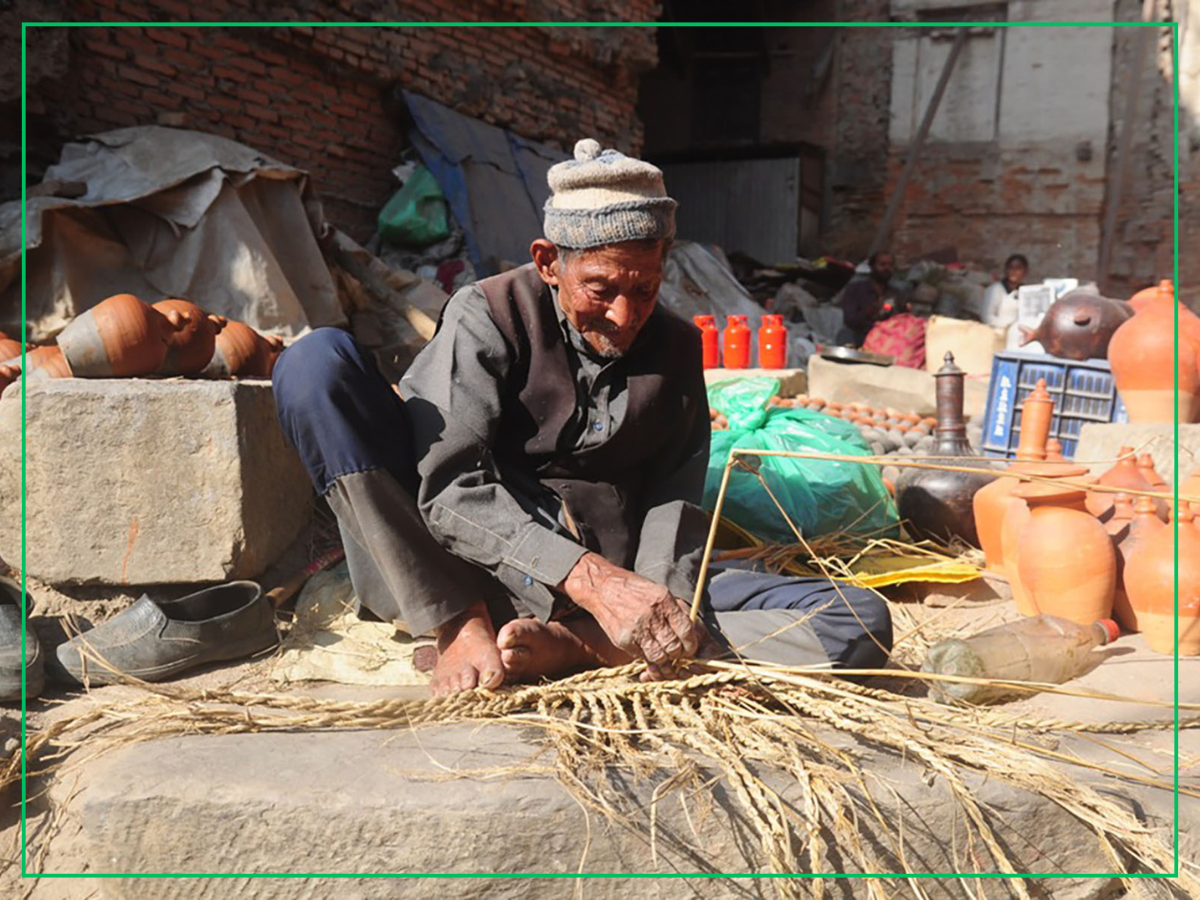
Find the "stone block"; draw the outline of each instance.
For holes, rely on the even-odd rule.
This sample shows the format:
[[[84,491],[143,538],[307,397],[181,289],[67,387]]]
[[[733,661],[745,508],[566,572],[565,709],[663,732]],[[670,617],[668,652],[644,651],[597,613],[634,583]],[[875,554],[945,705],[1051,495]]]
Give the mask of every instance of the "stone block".
[[[256,577],[278,558],[305,526],[312,511],[312,489],[300,460],[281,435],[269,382],[123,379],[63,379],[27,385],[27,572],[49,583],[143,584],[216,581]],[[12,564],[20,563],[21,402],[15,386],[0,402],[0,555]]]
[[[1174,423],[1089,423],[1082,426],[1075,454],[1075,461],[1088,466],[1093,474],[1099,474],[1108,469],[1124,444],[1132,447],[1139,453],[1149,453],[1153,459],[1157,470],[1165,480],[1174,484]],[[1183,480],[1200,465],[1200,424],[1179,424],[1179,481]]]

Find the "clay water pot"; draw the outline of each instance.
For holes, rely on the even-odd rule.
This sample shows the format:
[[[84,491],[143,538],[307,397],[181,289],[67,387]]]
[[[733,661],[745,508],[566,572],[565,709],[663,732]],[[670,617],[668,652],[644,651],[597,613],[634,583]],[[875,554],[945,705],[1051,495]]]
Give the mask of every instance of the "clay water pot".
[[[4,390],[11,384],[20,378],[21,368],[19,364],[0,364],[0,395],[3,395]]]
[[[1181,509],[1178,513],[1178,618],[1175,611],[1176,563],[1175,529],[1165,526],[1154,532],[1130,554],[1125,565],[1126,589],[1138,629],[1145,634],[1148,645],[1157,652],[1171,654],[1175,651],[1174,634],[1177,620],[1179,633],[1178,653],[1182,656],[1200,655],[1200,530],[1193,526],[1193,516],[1189,509]]]
[[[1137,463],[1138,467],[1146,481],[1152,485],[1153,489],[1161,491],[1168,490],[1169,486],[1168,484],[1157,471],[1153,458],[1150,453],[1143,453],[1137,459]]]
[[[1151,286],[1138,291],[1130,298],[1128,302],[1136,314],[1145,309],[1157,296],[1158,290],[1158,286]]]
[[[283,348],[282,340],[276,337],[267,338],[243,323],[229,320],[217,335],[214,352],[210,361],[201,374],[210,377],[270,377],[275,360]]]
[[[1178,493],[1181,498],[1186,497],[1196,498],[1200,501],[1200,468],[1196,468],[1179,486]]]
[[[1064,294],[1049,307],[1035,331],[1025,331],[1021,345],[1035,340],[1040,342],[1049,354],[1059,357],[1080,360],[1105,357],[1112,337],[1118,328],[1134,315],[1134,310],[1125,302],[1104,297],[1097,292],[1077,288]]]
[[[1116,552],[1111,538],[1104,526],[1088,513],[1084,505],[1086,491],[1076,487],[1029,483],[1014,489],[1013,496],[1024,500],[1029,506],[1030,518],[1019,533],[1017,567],[1021,581],[1028,591],[1033,604],[1040,613],[1062,617],[1084,626],[1111,616],[1116,588]]]
[[[1019,545],[1021,531],[1030,520],[1031,512],[1025,499],[1016,492],[1018,484],[1014,482],[1002,497],[999,512],[993,513],[999,520],[1000,542],[1000,573],[1007,577],[1018,611],[1025,615],[1037,615],[1038,611],[1026,584],[1022,581],[1018,565],[1020,556]],[[1084,480],[1089,472],[1086,467],[1069,464],[1043,463],[1039,464],[1027,463],[1023,472],[1027,474],[1045,477]]]
[[[1156,298],[1118,328],[1110,343],[1108,357],[1116,385],[1132,422],[1174,422],[1177,399],[1180,422],[1196,422],[1200,408],[1200,318],[1176,302],[1171,281],[1162,281],[1159,286]],[[1179,318],[1179,364],[1177,370],[1174,362],[1175,334],[1174,319],[1177,309]],[[1176,374],[1179,382],[1178,394],[1175,389]]]
[[[1039,379],[1033,391],[1026,397],[1021,412],[1020,442],[1016,454],[1017,461],[1006,468],[1011,473],[1030,474],[1046,467],[1041,462],[1046,456],[1046,446],[1053,413],[1054,402],[1046,387],[1045,379]],[[974,495],[972,505],[979,544],[985,555],[987,570],[996,574],[1003,574],[1001,535],[1003,516],[1012,489],[1020,483],[1017,479],[1001,477],[982,487]]]
[[[198,375],[212,359],[217,335],[225,323],[224,319],[207,313],[197,305],[187,300],[175,298],[170,298],[153,304],[153,308],[162,314],[172,326],[167,338],[167,353],[163,363],[158,370],[158,374],[169,375]]]
[[[1143,497],[1137,499],[1131,519],[1123,524],[1123,529],[1114,535],[1118,553],[1118,585],[1114,600],[1113,616],[1127,632],[1135,632],[1140,630],[1137,612],[1131,605],[1127,589],[1129,560],[1135,555],[1151,536],[1167,527],[1157,515],[1155,503],[1152,498]]]
[[[50,378],[70,378],[73,374],[59,346],[40,346],[26,351],[24,376],[32,381]]]
[[[125,377],[149,375],[157,371],[165,359],[172,326],[158,311],[131,294],[119,294],[108,298],[73,319],[58,336],[58,343],[73,373],[80,377]]]
[[[1099,476],[1097,484],[1138,492],[1155,490],[1153,486],[1147,481],[1138,465],[1132,446],[1122,446],[1119,451],[1119,458],[1114,465]],[[1106,521],[1111,514],[1114,492],[1089,492],[1086,502],[1087,511],[1102,521]]]
[[[1050,438],[1046,444],[1046,461],[1061,462],[1065,461],[1065,457],[1063,453],[1063,446],[1057,438]]]
[[[6,338],[0,338],[0,361],[8,362],[10,359],[19,358],[23,346],[20,342]]]

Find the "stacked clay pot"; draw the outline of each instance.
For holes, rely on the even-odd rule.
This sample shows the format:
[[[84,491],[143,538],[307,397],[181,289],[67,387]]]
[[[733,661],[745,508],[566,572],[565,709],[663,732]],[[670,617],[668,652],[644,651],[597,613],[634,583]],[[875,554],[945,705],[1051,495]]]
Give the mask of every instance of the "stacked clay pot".
[[[1130,559],[1136,555],[1152,536],[1163,530],[1169,530],[1158,516],[1154,499],[1142,496],[1133,504],[1133,514],[1120,530],[1111,529],[1118,552],[1118,586],[1114,601],[1113,616],[1126,631],[1136,632],[1141,630],[1138,614],[1131,604],[1128,591]]]
[[[215,349],[211,360],[201,374],[208,377],[270,377],[275,361],[283,349],[282,340],[277,337],[265,337],[243,323],[231,320],[227,322],[216,336]]]
[[[1175,528],[1165,526],[1153,531],[1128,556],[1125,568],[1125,586],[1136,627],[1145,634],[1148,645],[1157,652],[1171,654],[1175,652],[1175,629],[1178,621],[1178,651],[1181,656],[1200,656],[1200,532],[1194,524],[1192,512],[1184,506],[1177,511],[1178,537],[1178,618],[1175,611],[1176,567]]]
[[[1021,527],[1017,537],[1018,553],[1016,572],[1037,613],[1062,617],[1083,626],[1111,616],[1115,596],[1117,565],[1113,540],[1103,524],[1087,512],[1085,506],[1086,490],[1073,486],[1030,482],[1016,487],[1011,494],[1029,504],[1029,520]]]
[[[158,311],[132,294],[119,294],[108,298],[73,319],[59,335],[58,342],[72,373],[79,377],[124,377],[150,375],[159,370],[167,356],[169,339],[176,327]]]
[[[59,346],[40,346],[26,350],[24,374],[31,381],[47,378],[70,378],[73,374]],[[19,356],[16,362],[19,366]]]
[[[156,374],[164,375],[199,375],[210,362],[214,353],[217,336],[227,322],[224,318],[209,314],[191,301],[175,298],[170,298],[153,304],[153,308],[164,316],[171,326],[171,330],[167,337],[167,353]]]
[[[1133,446],[1122,446],[1118,453],[1118,461],[1098,477],[1097,484],[1112,488],[1117,488],[1134,493],[1153,491],[1157,488],[1149,482],[1138,465]],[[1112,513],[1114,492],[1102,491],[1090,491],[1086,502],[1087,510],[1102,521],[1106,521]]]
[[[1109,345],[1108,356],[1115,383],[1127,410],[1131,422],[1174,422],[1177,400],[1180,422],[1195,422],[1200,414],[1200,318],[1176,302],[1172,282],[1164,280],[1160,283],[1156,297],[1116,330]],[[1175,312],[1179,318],[1178,346],[1178,370],[1175,365]],[[1174,389],[1177,374],[1179,390]]]

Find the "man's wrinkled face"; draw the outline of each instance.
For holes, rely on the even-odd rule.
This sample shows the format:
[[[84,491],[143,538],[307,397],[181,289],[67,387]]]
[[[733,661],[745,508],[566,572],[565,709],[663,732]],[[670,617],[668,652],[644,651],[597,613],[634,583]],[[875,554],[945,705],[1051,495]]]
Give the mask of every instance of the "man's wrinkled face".
[[[559,303],[569,321],[597,354],[606,358],[618,358],[626,353],[654,310],[663,276],[665,246],[662,241],[640,241],[615,244],[583,251],[568,252],[565,259],[560,255],[553,264]]]
[[[883,283],[889,282],[894,273],[894,269],[895,265],[893,256],[889,254],[880,254],[870,266],[872,277],[876,280]]]

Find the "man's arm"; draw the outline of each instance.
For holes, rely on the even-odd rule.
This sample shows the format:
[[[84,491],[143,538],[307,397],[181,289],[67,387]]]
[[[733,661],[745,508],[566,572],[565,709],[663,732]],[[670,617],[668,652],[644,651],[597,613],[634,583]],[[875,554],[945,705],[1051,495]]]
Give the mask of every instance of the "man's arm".
[[[879,306],[879,298],[871,280],[867,278],[860,278],[850,282],[845,289],[842,303],[844,324],[848,328],[859,330],[868,328],[875,322]]]

